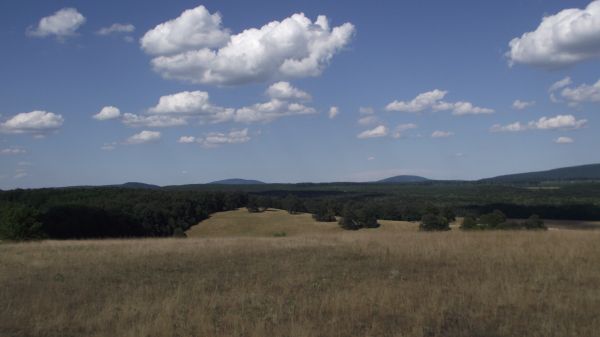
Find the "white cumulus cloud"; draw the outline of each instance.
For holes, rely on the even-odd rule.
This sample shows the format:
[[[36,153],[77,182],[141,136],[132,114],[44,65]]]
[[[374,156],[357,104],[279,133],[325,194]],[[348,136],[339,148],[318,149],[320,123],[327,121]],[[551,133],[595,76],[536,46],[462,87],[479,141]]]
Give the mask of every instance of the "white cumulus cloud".
[[[583,128],[587,123],[587,119],[582,119],[578,120],[574,115],[558,115],[553,117],[542,117],[535,121],[531,121],[527,124],[519,122],[515,122],[507,125],[494,124],[490,129],[491,132],[517,132],[529,130],[573,130]]]
[[[574,143],[574,141],[573,139],[569,137],[562,136],[555,139],[555,143],[560,144],[567,144]]]
[[[128,144],[140,144],[153,142],[158,141],[161,137],[161,133],[157,131],[151,131],[145,130],[133,135],[126,140],[127,145]]]
[[[101,28],[97,32],[98,35],[106,36],[107,35],[116,34],[127,33],[131,33],[135,31],[135,26],[132,24],[125,24],[115,23],[110,26]]]
[[[568,76],[552,84],[548,91],[551,92],[561,89],[572,84],[572,79]]]
[[[37,110],[25,113],[20,113],[12,117],[0,124],[0,131],[4,133],[12,133],[16,134],[29,133],[36,135],[41,135],[58,129],[63,125],[64,121],[63,116],[50,112]]]
[[[26,152],[24,149],[16,147],[8,147],[10,148],[6,148],[0,149],[0,155],[18,155],[25,154]]]
[[[97,120],[103,121],[117,118],[121,116],[121,112],[120,111],[117,107],[111,106],[106,106],[101,109],[101,111],[94,115],[92,117]]]
[[[521,37],[514,38],[509,43],[510,50],[506,54],[510,64],[519,63],[550,68],[563,67],[600,56],[600,1],[591,1],[585,9],[571,8],[563,10],[553,15],[544,17],[538,27],[533,31],[524,33]]]
[[[204,48],[219,47],[224,45],[229,41],[230,37],[229,31],[222,28],[222,19],[219,13],[211,14],[204,6],[200,5],[198,7],[184,11],[179,17],[160,24],[144,34],[140,41],[142,49],[147,53],[153,55],[163,55],[174,54],[194,50],[199,50]]]
[[[464,101],[452,102],[443,101],[448,92],[443,90],[435,89],[434,90],[417,95],[415,98],[409,101],[401,101],[395,100],[387,105],[385,109],[389,111],[407,112],[418,113],[428,110],[435,111],[452,111],[452,114],[458,116],[478,114],[489,114],[494,113],[494,109],[485,108],[476,106],[469,102]]]
[[[367,115],[369,116],[365,116],[358,119],[358,124],[363,125],[363,126],[376,124],[380,122],[378,118],[376,116],[372,115]]]
[[[183,144],[192,143],[196,142],[196,138],[193,136],[181,136],[178,141],[180,143],[185,143]]]
[[[331,106],[329,110],[328,115],[330,119],[334,119],[340,112],[339,108],[336,106]]]
[[[267,90],[266,93],[268,96],[274,99],[291,100],[298,99],[296,100],[307,101],[311,100],[311,95],[306,92],[294,87],[288,82],[281,81],[271,85]]]
[[[401,124],[395,127],[394,132],[392,135],[393,138],[399,138],[403,137],[404,133],[409,130],[418,128],[417,127],[417,125],[412,123],[409,123],[405,124]]]
[[[154,70],[167,79],[175,79],[195,83],[221,85],[234,85],[255,82],[262,82],[275,79],[308,77],[320,75],[335,55],[350,42],[355,30],[351,23],[346,23],[331,29],[327,16],[320,16],[313,22],[302,13],[295,14],[281,21],[273,21],[259,28],[250,28],[234,35],[221,26],[221,17],[218,13],[212,14],[202,5],[184,12],[177,18],[161,24],[146,33],[140,42],[143,50],[154,56],[151,62]]]
[[[59,10],[52,15],[42,18],[36,27],[29,27],[27,30],[27,35],[35,37],[43,37],[54,36],[59,39],[63,39],[75,35],[77,30],[86,22],[86,18],[74,8],[64,8]]]
[[[141,115],[129,113],[125,113],[122,118],[122,122],[126,125],[132,127],[148,127],[155,128],[174,127],[187,125],[188,123],[186,118],[181,116],[155,115]]]
[[[240,130],[232,130],[227,133],[213,132],[208,134],[202,138],[198,138],[197,141],[199,143],[204,147],[208,148],[212,148],[228,144],[234,144],[245,143],[251,140],[251,138],[248,134],[248,128]]]
[[[454,134],[453,132],[436,130],[431,135],[432,138],[444,138],[453,136]]]
[[[523,101],[518,99],[514,101],[512,105],[513,109],[519,110],[523,110],[527,108],[535,105],[535,101]]]
[[[357,138],[362,139],[372,138],[383,137],[387,136],[388,132],[388,128],[384,125],[380,125],[372,129],[366,130],[357,135]]]
[[[569,102],[570,104],[575,105],[582,103],[589,102],[596,103],[600,102],[600,79],[594,84],[590,85],[584,84],[574,87],[566,87],[562,90],[560,94],[562,98]]]

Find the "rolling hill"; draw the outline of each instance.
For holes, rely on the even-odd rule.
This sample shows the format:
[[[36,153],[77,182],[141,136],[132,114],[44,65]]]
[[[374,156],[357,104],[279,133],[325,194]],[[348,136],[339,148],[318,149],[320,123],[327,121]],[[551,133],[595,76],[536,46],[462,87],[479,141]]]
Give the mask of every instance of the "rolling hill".
[[[431,180],[420,176],[406,175],[398,175],[400,176],[396,176],[376,181],[378,183],[413,183],[430,181]]]
[[[233,179],[229,179],[214,181],[207,184],[214,185],[256,185],[265,184],[264,182],[256,180],[252,180],[235,178]]]
[[[479,180],[479,182],[490,183],[519,183],[551,181],[567,181],[600,180],[600,164],[588,164],[590,165],[585,165],[561,168],[543,171],[532,172],[516,174],[505,175]]]

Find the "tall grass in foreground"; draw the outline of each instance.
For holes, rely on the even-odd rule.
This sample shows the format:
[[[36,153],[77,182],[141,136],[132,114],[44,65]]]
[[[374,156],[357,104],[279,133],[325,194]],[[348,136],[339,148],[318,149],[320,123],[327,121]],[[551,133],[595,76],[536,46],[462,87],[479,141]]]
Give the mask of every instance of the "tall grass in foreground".
[[[41,242],[0,245],[0,336],[386,336],[595,336],[600,329],[600,233],[575,231],[456,233],[382,233],[364,231],[320,237],[183,239]]]

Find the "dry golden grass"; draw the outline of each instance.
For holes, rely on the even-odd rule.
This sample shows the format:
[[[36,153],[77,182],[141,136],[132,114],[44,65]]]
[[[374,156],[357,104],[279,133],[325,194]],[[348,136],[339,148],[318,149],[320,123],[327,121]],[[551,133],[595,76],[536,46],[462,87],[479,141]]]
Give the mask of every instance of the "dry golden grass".
[[[259,213],[249,213],[244,207],[237,210],[217,213],[199,224],[190,228],[186,233],[190,237],[272,237],[276,233],[286,232],[286,236],[304,236],[338,234],[345,232],[334,222],[318,222],[313,219],[311,214],[305,213],[290,215],[286,211],[278,209],[272,209]],[[380,220],[381,227],[375,230],[381,232],[393,232],[418,231],[418,224],[413,222]]]
[[[276,233],[285,232],[287,236],[307,235],[318,234],[339,233],[343,231],[335,222],[318,222],[313,219],[311,214],[305,213],[290,215],[287,211],[276,209],[268,209],[267,211],[258,213],[249,213],[245,208],[241,208],[233,211],[222,212],[214,214],[208,219],[189,229],[186,233],[190,237],[229,237],[233,236],[256,237],[271,237]]]
[[[596,336],[600,328],[600,232],[588,231],[441,233],[423,233],[407,230],[364,230],[333,235],[309,235],[281,238],[203,238],[89,241],[51,241],[0,245],[0,336],[204,336],[535,336]]]

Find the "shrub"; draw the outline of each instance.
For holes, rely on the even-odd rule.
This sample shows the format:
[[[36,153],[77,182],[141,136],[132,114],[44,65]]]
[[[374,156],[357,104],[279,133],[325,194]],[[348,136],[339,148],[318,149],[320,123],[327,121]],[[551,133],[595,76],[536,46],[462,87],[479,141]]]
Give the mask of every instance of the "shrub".
[[[425,231],[441,231],[450,230],[449,224],[449,220],[442,216],[429,213],[423,216],[421,220],[420,230]]]
[[[498,210],[495,210],[491,213],[485,214],[480,217],[478,223],[480,226],[485,227],[494,228],[503,223],[506,222],[506,218],[505,214]]]
[[[460,227],[463,230],[472,230],[479,229],[479,227],[475,218],[468,216],[464,218],[462,223]]]
[[[535,214],[531,216],[523,223],[523,226],[527,229],[547,229],[546,225],[545,225],[543,220],[541,220],[539,216]]]
[[[286,237],[287,235],[287,233],[283,231],[279,232],[277,232],[273,233],[273,237]]]
[[[44,236],[42,232],[42,225],[39,220],[39,213],[33,208],[18,204],[5,204],[0,210],[0,238],[17,241],[42,238]]]

